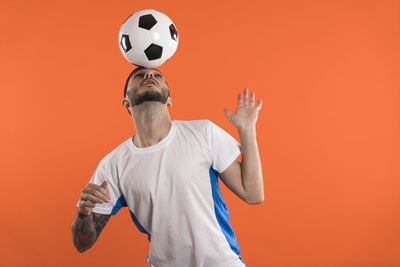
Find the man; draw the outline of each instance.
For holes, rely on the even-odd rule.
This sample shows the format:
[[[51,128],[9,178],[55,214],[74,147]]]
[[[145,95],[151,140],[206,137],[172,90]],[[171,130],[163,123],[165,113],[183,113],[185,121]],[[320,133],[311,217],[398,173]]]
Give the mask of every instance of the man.
[[[231,191],[248,204],[258,204],[263,202],[264,196],[261,164],[257,146],[255,125],[262,101],[255,107],[255,93],[251,94],[250,101],[246,87],[243,97],[239,92],[237,109],[234,115],[225,109],[225,113],[228,119],[239,131],[241,145],[226,132],[209,120],[180,121],[170,119],[168,107],[172,107],[172,100],[169,93],[168,85],[161,72],[156,69],[138,67],[127,78],[122,106],[127,109],[132,118],[137,133],[121,144],[102,159],[87,186],[83,189],[78,204],[78,213],[72,225],[73,244],[80,252],[84,252],[94,244],[111,215],[115,215],[121,207],[128,207],[133,221],[139,230],[147,235],[151,245],[147,261],[152,267],[244,267],[245,263],[239,254],[239,247],[232,228],[228,221],[229,213],[219,190],[218,176]],[[242,163],[236,159],[242,152]]]

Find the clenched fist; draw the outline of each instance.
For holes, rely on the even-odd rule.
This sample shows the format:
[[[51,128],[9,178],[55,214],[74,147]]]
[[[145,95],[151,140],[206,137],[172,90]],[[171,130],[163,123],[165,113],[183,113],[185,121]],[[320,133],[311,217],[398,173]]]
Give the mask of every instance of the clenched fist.
[[[87,215],[90,215],[93,208],[95,207],[96,203],[100,203],[109,202],[111,199],[109,195],[106,190],[106,189],[108,182],[104,181],[100,186],[92,183],[90,183],[83,189],[80,197],[79,206],[79,213]]]

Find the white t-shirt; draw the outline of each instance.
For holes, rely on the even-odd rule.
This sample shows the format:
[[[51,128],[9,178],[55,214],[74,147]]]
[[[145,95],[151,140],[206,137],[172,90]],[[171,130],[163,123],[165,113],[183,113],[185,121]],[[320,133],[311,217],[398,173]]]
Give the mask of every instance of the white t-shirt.
[[[146,261],[154,267],[241,267],[245,266],[243,259],[239,255],[240,250],[232,228],[228,222],[229,213],[219,189],[218,175],[229,167],[240,154],[240,143],[225,131],[209,120],[200,120],[188,121],[172,120],[172,125],[166,137],[154,145],[141,148],[135,146],[130,137],[102,159],[89,182],[100,185],[104,180],[108,180],[107,190],[112,200],[104,204],[97,203],[93,211],[95,213],[115,215],[121,207],[128,207],[133,221],[139,230],[147,235],[150,242],[150,251]]]

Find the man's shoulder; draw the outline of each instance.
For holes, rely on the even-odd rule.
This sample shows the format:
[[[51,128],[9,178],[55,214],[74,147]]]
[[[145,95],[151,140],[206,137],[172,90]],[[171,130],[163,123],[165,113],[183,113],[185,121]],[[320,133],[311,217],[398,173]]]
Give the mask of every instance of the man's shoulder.
[[[175,120],[175,124],[179,130],[184,132],[186,131],[195,132],[199,132],[203,135],[208,135],[213,126],[213,122],[207,119],[200,119],[198,120]]]
[[[101,160],[102,161],[105,163],[114,163],[120,159],[129,152],[129,146],[128,142],[130,141],[131,137],[129,138],[118,145],[105,155]]]

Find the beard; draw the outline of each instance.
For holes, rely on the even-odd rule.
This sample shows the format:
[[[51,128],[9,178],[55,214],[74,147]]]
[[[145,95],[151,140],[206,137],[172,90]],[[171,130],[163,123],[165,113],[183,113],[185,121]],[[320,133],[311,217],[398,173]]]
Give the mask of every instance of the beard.
[[[148,90],[140,94],[136,94],[130,90],[127,94],[128,97],[131,103],[131,106],[136,106],[141,104],[147,101],[153,101],[160,102],[164,105],[167,101],[169,96],[169,92],[168,88],[162,88],[162,93],[152,90]]]

